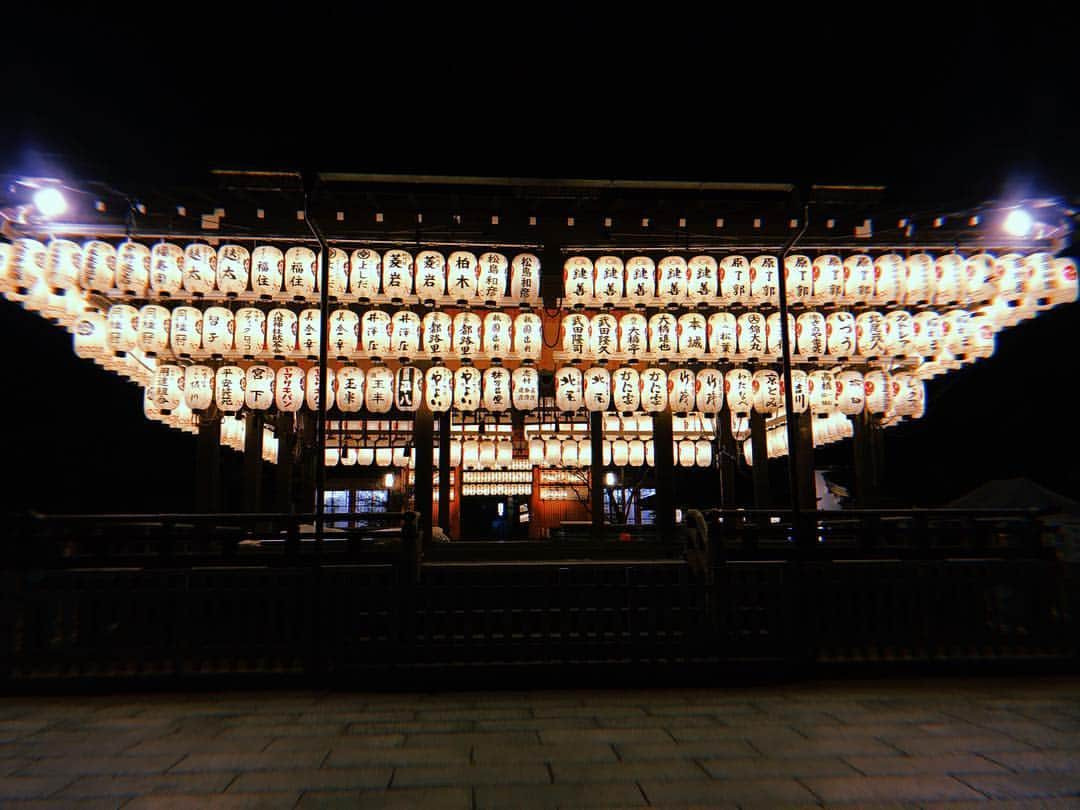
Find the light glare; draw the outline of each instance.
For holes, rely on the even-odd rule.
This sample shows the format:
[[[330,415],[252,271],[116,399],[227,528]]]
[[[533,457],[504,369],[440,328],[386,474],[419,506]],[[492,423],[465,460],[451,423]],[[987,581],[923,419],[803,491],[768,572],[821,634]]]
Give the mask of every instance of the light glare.
[[[1011,211],[1006,218],[1003,226],[1005,230],[1009,235],[1017,237],[1025,237],[1030,233],[1033,226],[1033,218],[1027,211],[1018,208]]]
[[[38,190],[34,195],[34,205],[43,216],[50,218],[60,215],[67,209],[67,204],[63,194],[57,189],[52,187],[48,187]]]

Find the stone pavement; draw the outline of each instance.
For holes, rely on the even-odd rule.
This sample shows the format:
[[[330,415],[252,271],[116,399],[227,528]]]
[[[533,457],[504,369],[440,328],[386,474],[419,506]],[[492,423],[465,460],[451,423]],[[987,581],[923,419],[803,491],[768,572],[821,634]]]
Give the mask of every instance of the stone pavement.
[[[242,808],[381,807],[406,808],[714,807],[1080,807],[1080,679],[1021,678],[816,683],[750,688],[444,693],[239,692],[61,697],[0,697],[0,808]]]

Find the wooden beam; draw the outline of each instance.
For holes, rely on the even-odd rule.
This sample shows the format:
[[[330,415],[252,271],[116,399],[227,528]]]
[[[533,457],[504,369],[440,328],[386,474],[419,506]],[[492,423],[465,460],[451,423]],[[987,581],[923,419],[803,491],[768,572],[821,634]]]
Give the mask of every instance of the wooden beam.
[[[602,539],[604,532],[603,430],[603,413],[598,411],[590,412],[591,478],[591,522],[592,536],[597,539]]]

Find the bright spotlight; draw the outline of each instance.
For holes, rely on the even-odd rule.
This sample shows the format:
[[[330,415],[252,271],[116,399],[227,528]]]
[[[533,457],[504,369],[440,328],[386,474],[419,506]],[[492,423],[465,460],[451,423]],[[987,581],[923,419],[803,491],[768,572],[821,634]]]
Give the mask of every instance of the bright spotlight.
[[[393,473],[387,472],[384,477],[384,484],[387,489],[391,489],[394,487],[395,479]]]
[[[1017,208],[1010,211],[1003,224],[1003,228],[1007,234],[1017,237],[1025,237],[1029,235],[1033,227],[1034,223],[1032,216],[1022,208]]]
[[[39,190],[34,194],[33,201],[35,206],[42,216],[48,218],[52,218],[60,215],[66,211],[67,207],[67,203],[63,195],[60,190],[54,187],[47,187]]]
[[[605,481],[606,485],[610,487],[615,485],[615,476],[613,472],[608,472],[605,477]]]

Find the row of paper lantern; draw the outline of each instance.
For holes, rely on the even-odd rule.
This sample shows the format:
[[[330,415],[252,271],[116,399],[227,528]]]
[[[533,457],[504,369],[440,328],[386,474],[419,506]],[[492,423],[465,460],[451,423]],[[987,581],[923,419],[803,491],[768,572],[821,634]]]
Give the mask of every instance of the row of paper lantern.
[[[854,429],[849,419],[841,414],[833,414],[825,418],[815,419],[812,423],[812,432],[813,446],[818,447],[834,443],[853,436]],[[766,436],[767,457],[771,459],[787,456],[789,447],[786,427],[781,426],[768,429]],[[742,446],[744,458],[748,466],[753,466],[753,450],[751,441],[743,440]]]
[[[561,439],[557,437],[537,438],[529,440],[529,461],[535,466],[558,468],[588,468],[592,462],[592,448],[590,439]],[[626,467],[655,466],[653,439],[619,439],[612,440],[604,439],[602,445],[602,466]],[[689,440],[673,441],[674,458],[676,465],[687,467],[709,467],[712,463],[712,444],[708,439]]]
[[[954,252],[937,257],[920,252],[906,258],[897,254],[841,256],[824,254],[815,258],[799,254],[788,255],[784,261],[786,294],[791,305],[953,305],[983,302],[1000,295],[1019,297],[1029,295],[1059,303],[1077,299],[1076,263],[1069,259],[1058,259],[1048,253],[993,255],[985,252],[966,257]],[[779,264],[777,256],[762,255],[751,259],[734,253],[719,260],[706,254],[693,257],[667,256],[656,263],[649,257],[639,255],[624,262],[619,256],[571,257],[564,264],[564,303],[570,305],[713,305],[718,304],[777,305],[779,293]]]
[[[267,299],[315,299],[322,273],[320,253],[301,245],[284,250],[267,244],[250,250],[234,243],[218,247],[196,242],[183,247],[165,241],[149,246],[129,240],[116,246],[98,239],[81,244],[65,239],[52,239],[47,245],[29,237],[0,245],[0,283],[28,291],[39,283],[54,291],[77,288],[96,293],[118,292],[138,297],[198,296],[218,292],[228,295],[254,294]],[[491,303],[528,302],[539,297],[540,260],[528,252],[509,259],[502,253],[457,251],[445,256],[436,250],[424,250],[414,255],[407,250],[394,249],[382,254],[362,246],[349,252],[331,247],[328,294],[339,299],[369,300],[380,294],[391,299],[433,301],[449,296],[455,300]]]

